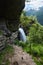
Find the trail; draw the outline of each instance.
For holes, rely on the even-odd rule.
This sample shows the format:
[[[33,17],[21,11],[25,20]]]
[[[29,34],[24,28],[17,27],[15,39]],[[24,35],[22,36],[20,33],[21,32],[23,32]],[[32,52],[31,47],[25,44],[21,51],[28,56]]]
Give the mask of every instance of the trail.
[[[24,50],[20,47],[15,45],[13,45],[14,51],[14,55],[11,60],[9,57],[9,59],[11,63],[10,65],[36,65],[33,59],[32,60],[32,56],[23,51]]]

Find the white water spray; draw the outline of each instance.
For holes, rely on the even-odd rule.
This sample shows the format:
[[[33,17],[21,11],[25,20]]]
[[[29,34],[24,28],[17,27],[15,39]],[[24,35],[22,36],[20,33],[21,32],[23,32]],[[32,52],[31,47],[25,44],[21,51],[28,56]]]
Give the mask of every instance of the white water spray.
[[[26,36],[24,31],[23,28],[19,28],[20,36],[20,40],[24,42],[26,42]]]

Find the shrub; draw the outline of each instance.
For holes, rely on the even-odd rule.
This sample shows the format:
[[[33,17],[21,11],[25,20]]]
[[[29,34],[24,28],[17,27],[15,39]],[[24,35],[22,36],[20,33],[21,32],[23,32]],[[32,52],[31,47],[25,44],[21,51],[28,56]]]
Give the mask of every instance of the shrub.
[[[29,38],[30,42],[35,43],[43,43],[43,39],[42,41],[43,37],[43,27],[39,25],[38,24],[38,27],[36,23],[35,26],[30,27],[29,34]]]
[[[23,12],[20,17],[20,22],[24,29],[27,34],[29,33],[29,30],[32,25],[32,24],[37,22],[37,20],[36,16],[25,16],[25,14]]]

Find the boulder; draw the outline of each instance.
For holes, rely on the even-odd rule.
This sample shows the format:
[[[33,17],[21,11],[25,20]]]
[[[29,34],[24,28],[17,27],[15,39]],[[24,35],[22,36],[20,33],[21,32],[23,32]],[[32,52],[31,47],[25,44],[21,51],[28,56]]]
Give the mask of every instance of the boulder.
[[[9,33],[9,32],[7,28],[8,27],[10,30],[11,28],[17,30],[19,24],[19,18],[20,18],[20,15],[25,5],[25,0],[0,0],[0,22],[1,24],[0,25],[2,25],[2,26],[0,26],[0,29],[3,29],[4,28],[6,31],[5,32]],[[10,24],[13,26],[13,28],[10,26]],[[7,27],[6,27],[7,24]],[[5,26],[3,27],[3,26]],[[9,25],[8,25],[9,24]],[[6,27],[6,28],[5,27]],[[10,28],[9,28],[10,27]],[[8,32],[7,32],[8,31]]]

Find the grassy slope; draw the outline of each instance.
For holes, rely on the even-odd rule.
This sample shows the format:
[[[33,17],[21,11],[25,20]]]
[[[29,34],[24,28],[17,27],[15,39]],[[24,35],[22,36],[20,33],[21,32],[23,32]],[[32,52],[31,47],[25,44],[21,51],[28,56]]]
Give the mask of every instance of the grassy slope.
[[[27,53],[31,53],[34,59],[34,60],[37,64],[38,65],[43,65],[43,44],[33,44],[32,42],[31,47],[31,49],[29,45],[28,45],[22,49],[24,49],[24,51],[26,51]]]

